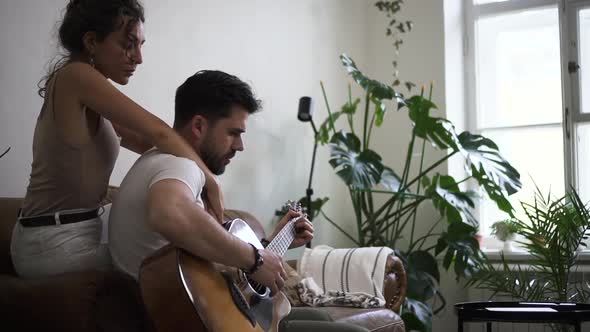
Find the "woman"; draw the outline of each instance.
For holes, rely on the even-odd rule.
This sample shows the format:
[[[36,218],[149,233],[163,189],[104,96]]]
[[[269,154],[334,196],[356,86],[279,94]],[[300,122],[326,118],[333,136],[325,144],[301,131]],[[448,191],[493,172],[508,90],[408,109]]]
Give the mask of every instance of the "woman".
[[[143,27],[144,17],[143,8],[137,0],[70,0],[59,30],[59,40],[66,54],[40,82],[39,94],[45,99],[34,132],[32,171],[21,213],[13,231],[11,250],[15,270],[23,277],[35,277],[95,268],[106,268],[110,266],[110,257],[107,244],[100,241],[102,227],[100,202],[105,195],[120,145],[139,154],[154,146],[165,152],[194,160],[206,172],[209,207],[221,221],[223,208],[219,184],[190,146],[165,123],[139,106],[113,86],[108,79],[125,86],[137,67],[142,61],[141,47],[145,41]]]

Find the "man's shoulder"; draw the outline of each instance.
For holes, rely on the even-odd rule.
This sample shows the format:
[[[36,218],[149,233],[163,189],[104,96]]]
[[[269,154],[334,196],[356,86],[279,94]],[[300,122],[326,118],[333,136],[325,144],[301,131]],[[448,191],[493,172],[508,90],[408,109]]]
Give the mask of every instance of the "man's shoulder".
[[[155,183],[161,180],[168,179],[174,179],[179,180],[187,184],[193,191],[198,192],[205,183],[205,177],[204,173],[195,162],[187,158],[179,157],[161,151],[155,148],[152,148],[144,153],[135,163],[126,176],[130,180],[124,182],[139,184],[147,184],[149,188]]]
[[[179,168],[179,167],[190,171],[194,171],[203,172],[196,163],[188,158],[180,157],[167,153],[161,151],[154,147],[143,154],[140,157],[136,162],[134,166],[141,167],[150,166],[156,169],[162,169],[174,167]]]

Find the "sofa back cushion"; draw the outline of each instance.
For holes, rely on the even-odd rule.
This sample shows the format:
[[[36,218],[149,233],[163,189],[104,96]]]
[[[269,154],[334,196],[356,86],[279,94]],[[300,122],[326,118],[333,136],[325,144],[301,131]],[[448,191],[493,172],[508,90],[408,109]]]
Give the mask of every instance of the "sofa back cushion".
[[[5,274],[15,274],[13,267],[10,254],[10,246],[12,231],[17,217],[18,211],[22,204],[23,198],[10,198],[0,197],[0,273]]]

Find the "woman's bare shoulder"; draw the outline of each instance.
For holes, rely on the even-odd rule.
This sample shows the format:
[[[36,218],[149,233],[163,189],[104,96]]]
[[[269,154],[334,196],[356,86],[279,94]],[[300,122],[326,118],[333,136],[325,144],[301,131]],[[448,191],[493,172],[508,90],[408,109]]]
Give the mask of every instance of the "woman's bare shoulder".
[[[86,63],[82,62],[71,62],[62,67],[57,73],[59,77],[60,81],[66,80],[67,81],[76,84],[78,84],[86,80],[94,80],[103,76],[100,73],[90,65]]]

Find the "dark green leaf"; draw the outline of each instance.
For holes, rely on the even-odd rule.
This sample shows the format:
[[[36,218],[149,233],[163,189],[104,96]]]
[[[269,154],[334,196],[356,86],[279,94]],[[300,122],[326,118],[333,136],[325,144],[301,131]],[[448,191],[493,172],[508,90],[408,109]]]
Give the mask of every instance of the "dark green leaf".
[[[461,151],[472,167],[472,171],[477,173],[473,175],[480,181],[489,181],[493,182],[510,195],[518,191],[522,186],[519,172],[506,161],[501,155],[496,144],[492,140],[480,135],[475,135],[465,131],[459,135],[459,139]]]
[[[493,200],[501,210],[513,217],[513,208],[504,193],[510,195],[518,191],[522,186],[519,172],[513,167],[500,155],[497,145],[492,141],[480,135],[475,135],[468,132],[464,132],[459,135],[459,142],[460,151],[466,159],[471,171],[471,174],[476,180],[485,190],[489,198]]]
[[[443,267],[448,270],[453,263],[455,264],[454,268],[457,278],[462,277],[468,278],[478,270],[479,264],[484,258],[483,254],[479,248],[479,244],[476,238],[477,228],[471,225],[460,222],[449,224],[447,231],[442,234],[437,245],[437,250],[436,254],[442,253],[438,249],[442,249],[446,248],[447,251],[443,260]],[[444,245],[439,242],[444,242]]]
[[[341,131],[332,137],[330,142],[331,152],[330,163],[345,183],[353,188],[360,189],[370,189],[375,185],[380,182],[380,178],[384,168],[381,162],[381,157],[373,151],[368,149],[360,151],[361,144],[359,139],[354,134]]]
[[[428,332],[432,330],[432,311],[430,307],[426,304],[422,302],[412,298],[407,297],[404,305],[402,317],[405,315],[404,323],[406,323],[406,318],[410,324],[406,326],[406,330],[410,331],[412,330],[416,330]],[[410,313],[414,315],[416,319],[414,319],[406,313]]]
[[[344,113],[352,115],[355,114],[359,103],[361,102],[360,98],[357,98],[353,101],[355,102],[349,103],[347,102],[346,104],[342,106],[341,112]]]
[[[330,139],[330,133],[332,132],[333,128],[331,124],[330,117],[327,117],[324,121],[320,126],[318,130],[318,133],[316,137],[316,141],[323,145],[328,143]],[[332,114],[332,120],[335,124],[336,120],[344,113],[339,111]]]
[[[373,98],[372,100],[375,105],[375,124],[378,128],[382,125],[384,118],[387,109],[385,105],[381,100]]]
[[[376,80],[371,79],[364,75],[357,67],[352,58],[345,54],[341,54],[340,58],[347,71],[353,78],[357,84],[358,84],[374,98],[381,100],[385,99],[390,100],[395,100],[399,102],[404,99],[401,94],[397,92],[391,87],[380,82]]]
[[[323,197],[321,198],[317,198],[312,200],[312,204],[313,215],[310,216],[311,220],[315,219],[319,215],[321,210],[324,205],[329,199],[328,197]],[[275,217],[283,217],[287,213],[289,208],[285,205],[279,209],[275,210]],[[298,201],[301,205],[305,213],[309,213],[307,210],[307,197],[303,195]]]
[[[414,84],[415,83],[409,82],[406,81],[404,84],[408,91],[411,91],[413,87],[417,86]]]
[[[441,149],[450,149],[457,150],[458,139],[454,130],[454,127],[451,122],[443,118],[431,117],[430,111],[437,108],[436,105],[429,100],[421,96],[413,96],[410,98],[405,100],[405,106],[407,106],[410,119],[414,122],[414,133],[419,137],[428,140],[435,146]]]
[[[412,268],[418,271],[426,272],[431,276],[438,282],[440,282],[440,276],[436,259],[427,251],[414,251],[409,255],[408,260],[409,258],[408,264],[412,266]]]
[[[401,317],[404,323],[405,329],[407,331],[416,331],[425,332],[427,331],[425,326],[415,314],[411,312],[407,311],[401,315]]]
[[[461,222],[465,222],[475,227],[478,227],[478,222],[471,210],[475,207],[472,197],[476,197],[476,193],[472,191],[462,192],[453,177],[446,175],[441,175],[437,174],[433,179],[431,184],[425,189],[428,196],[431,197],[434,205],[442,216],[445,216],[450,223]]]
[[[437,286],[434,274],[439,276],[438,267],[427,264],[422,265],[420,262],[416,262],[409,257],[405,260],[406,276],[408,281],[407,296],[422,301],[427,301],[433,298],[437,291]],[[422,269],[433,270],[432,274]]]

